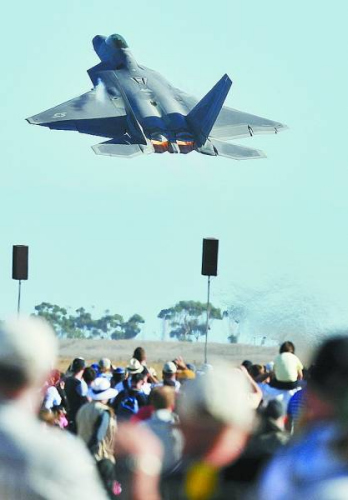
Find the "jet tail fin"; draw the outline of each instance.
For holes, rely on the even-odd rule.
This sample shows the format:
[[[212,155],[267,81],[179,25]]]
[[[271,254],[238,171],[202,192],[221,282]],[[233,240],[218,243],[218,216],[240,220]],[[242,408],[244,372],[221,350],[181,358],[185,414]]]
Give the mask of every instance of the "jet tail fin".
[[[141,144],[128,143],[115,139],[116,140],[111,140],[92,146],[92,148],[96,154],[100,155],[121,157],[126,158],[132,158],[139,155],[144,154],[150,154],[155,151],[150,143],[145,146]]]
[[[192,129],[196,136],[198,147],[203,146],[209,135],[220,112],[232,84],[232,82],[226,73],[217,83],[189,113],[186,118],[188,123]]]

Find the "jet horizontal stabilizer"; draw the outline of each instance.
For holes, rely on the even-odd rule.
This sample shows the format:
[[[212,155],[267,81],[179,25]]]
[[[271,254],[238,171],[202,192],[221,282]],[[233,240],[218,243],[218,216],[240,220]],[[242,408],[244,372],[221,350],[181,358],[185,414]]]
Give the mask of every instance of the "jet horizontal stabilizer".
[[[196,136],[196,142],[198,147],[203,146],[207,139],[221,110],[228,93],[231,87],[232,82],[226,73],[220,80],[190,112],[186,118],[188,123],[193,130]]]
[[[252,159],[265,158],[266,156],[264,152],[260,150],[229,143],[210,138],[209,141],[213,146],[218,155],[236,160],[245,160]]]
[[[138,156],[142,154],[150,154],[154,152],[152,145],[147,144],[146,146],[139,144],[123,144],[117,143],[113,140],[112,140],[92,146],[92,148],[96,154],[101,155],[120,157],[127,158],[132,158]]]

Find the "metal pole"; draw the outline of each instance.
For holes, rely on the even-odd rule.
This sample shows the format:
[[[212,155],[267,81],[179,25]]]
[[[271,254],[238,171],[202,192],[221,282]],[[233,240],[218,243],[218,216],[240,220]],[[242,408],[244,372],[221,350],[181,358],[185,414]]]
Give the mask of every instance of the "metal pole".
[[[212,277],[208,276],[208,284],[207,303],[207,311],[206,330],[205,343],[204,358],[204,362],[207,363],[207,350],[208,334],[209,326],[210,306],[210,282],[211,278]]]
[[[19,280],[18,295],[17,313],[17,314],[19,318],[20,313],[20,309],[21,295],[21,280]]]

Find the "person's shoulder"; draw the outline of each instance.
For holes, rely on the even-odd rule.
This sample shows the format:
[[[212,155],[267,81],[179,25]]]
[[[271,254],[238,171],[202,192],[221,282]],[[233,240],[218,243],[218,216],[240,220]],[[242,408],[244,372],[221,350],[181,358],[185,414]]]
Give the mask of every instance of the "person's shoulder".
[[[42,479],[47,487],[47,494],[50,489],[58,496],[56,492],[60,492],[62,498],[82,498],[85,494],[85,498],[106,499],[97,476],[95,466],[92,457],[88,452],[84,444],[76,437],[57,429],[49,429],[45,434],[45,445],[37,449],[36,458],[37,473]],[[47,498],[55,498],[56,496],[51,497],[48,493]]]

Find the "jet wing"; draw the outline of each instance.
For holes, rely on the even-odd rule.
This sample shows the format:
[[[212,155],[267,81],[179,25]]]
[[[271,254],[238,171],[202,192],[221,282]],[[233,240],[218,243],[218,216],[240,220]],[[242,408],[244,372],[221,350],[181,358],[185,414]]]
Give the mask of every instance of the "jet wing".
[[[224,106],[221,110],[215,123],[210,133],[210,137],[227,140],[237,137],[248,137],[256,134],[273,133],[277,133],[288,128],[287,126],[281,123],[264,118],[251,114],[239,111],[235,109]],[[198,102],[197,98],[193,97],[178,89],[175,89],[176,99],[184,103],[189,113],[194,108]]]
[[[59,126],[59,123],[66,122],[75,122],[90,120],[94,120],[116,118],[124,117],[127,115],[123,100],[121,95],[115,95],[111,99],[105,90],[97,87],[88,92],[68,101],[29,118],[26,120],[32,124],[48,126],[50,128],[66,128]]]

